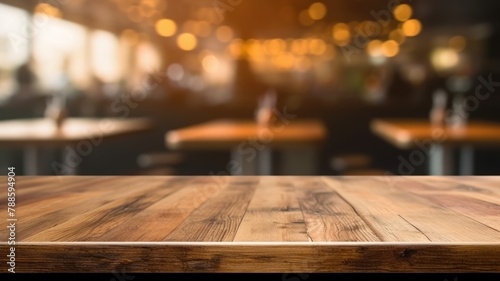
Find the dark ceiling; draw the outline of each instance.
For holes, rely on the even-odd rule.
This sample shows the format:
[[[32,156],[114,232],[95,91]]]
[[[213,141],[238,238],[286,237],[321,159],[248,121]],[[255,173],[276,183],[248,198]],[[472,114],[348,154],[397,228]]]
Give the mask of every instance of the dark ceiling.
[[[318,0],[173,0],[167,1],[168,6],[162,15],[182,22],[191,18],[195,9],[205,7],[216,9],[218,2],[219,12],[226,9],[222,23],[227,24],[238,30],[243,37],[260,36],[266,37],[270,36],[287,37],[299,33],[303,33],[305,29],[297,21],[297,14]],[[419,18],[426,26],[457,26],[487,22],[497,24],[499,21],[500,1],[493,0],[472,1],[468,0],[373,0],[325,0],[328,10],[327,16],[321,22],[328,23],[369,20],[374,20],[374,13],[383,13],[389,9],[392,3],[411,3],[415,11],[415,17]],[[54,0],[50,3],[59,3],[65,18],[92,27],[101,28],[118,32],[126,28],[147,29],[152,27],[130,22],[126,15],[117,8],[116,0]],[[36,0],[18,1],[14,0],[0,0],[0,2],[31,9],[40,1]],[[122,2],[131,3],[138,2],[135,0],[121,0]]]

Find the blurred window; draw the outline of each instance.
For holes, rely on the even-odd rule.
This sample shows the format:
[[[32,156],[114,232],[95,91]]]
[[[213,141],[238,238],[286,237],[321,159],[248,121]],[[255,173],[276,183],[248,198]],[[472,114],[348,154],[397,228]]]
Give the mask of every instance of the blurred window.
[[[87,30],[84,26],[67,21],[36,13],[33,17],[34,22],[44,22],[45,24],[41,25],[37,28],[33,38],[33,57],[35,64],[35,71],[38,77],[41,88],[48,90],[59,90],[69,85],[76,86],[85,86],[89,81],[89,69],[86,51]]]
[[[93,74],[105,83],[114,83],[119,81],[123,75],[120,65],[120,45],[118,37],[112,33],[101,30],[96,30],[91,33],[91,65]]]
[[[15,91],[16,87],[15,76],[15,72],[18,67],[27,62],[28,56],[29,38],[26,30],[29,23],[29,15],[25,11],[8,5],[0,4],[0,101],[6,98]]]

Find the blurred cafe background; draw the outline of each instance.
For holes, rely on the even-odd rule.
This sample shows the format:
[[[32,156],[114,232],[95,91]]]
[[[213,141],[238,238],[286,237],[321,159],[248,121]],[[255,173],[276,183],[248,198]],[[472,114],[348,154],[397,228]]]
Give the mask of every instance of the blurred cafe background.
[[[85,175],[193,175],[258,173],[261,169],[233,172],[235,158],[244,155],[243,162],[258,157],[257,165],[266,167],[266,174],[377,175],[475,174],[480,175],[500,174],[500,143],[499,139],[500,105],[500,2],[493,0],[417,0],[270,0],[0,0],[0,171],[14,165],[18,173],[50,175],[70,173],[62,162],[74,161],[71,173]],[[230,130],[241,133],[248,122],[257,122],[259,111],[267,108],[280,123],[280,130],[268,128],[266,134],[239,136],[240,146],[223,145]],[[441,139],[434,135],[420,140],[412,134],[396,130],[394,119],[402,126],[415,126],[417,134],[437,128],[460,127],[455,135]],[[124,130],[119,134],[67,137],[98,130],[102,120],[139,121],[110,126]],[[54,109],[62,128],[54,129],[42,120],[54,119]],[[461,139],[455,146],[445,146],[444,142],[455,137]],[[309,145],[307,149],[287,145],[301,141]],[[475,135],[466,141],[459,138],[470,133]],[[479,129],[466,129],[479,121]]]

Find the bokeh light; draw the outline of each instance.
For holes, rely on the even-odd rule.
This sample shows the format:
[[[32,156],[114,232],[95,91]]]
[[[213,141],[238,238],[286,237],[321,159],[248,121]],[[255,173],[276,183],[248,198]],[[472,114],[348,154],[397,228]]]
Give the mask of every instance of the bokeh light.
[[[179,48],[185,51],[189,51],[193,50],[197,47],[198,41],[197,43],[197,39],[193,34],[189,33],[183,33],[179,35],[177,39],[177,44]]]
[[[161,36],[166,37],[170,37],[174,35],[176,33],[177,27],[176,23],[173,20],[169,19],[162,19],[158,21],[157,22],[155,26],[156,30],[156,32]]]
[[[431,54],[431,61],[434,68],[439,71],[443,71],[448,70],[454,67],[458,64],[459,60],[460,59],[458,54],[455,50],[448,48],[436,48]]]
[[[402,22],[406,21],[410,19],[413,13],[413,11],[410,5],[406,4],[401,4],[396,7],[393,12],[394,16],[397,20]]]
[[[314,20],[320,20],[324,18],[326,14],[327,10],[326,5],[320,2],[315,2],[317,3],[313,3],[309,8],[308,12],[310,17]]]
[[[399,52],[399,45],[396,41],[392,40],[388,40],[383,43],[381,47],[382,49],[383,54],[387,57],[392,57],[396,56]]]
[[[422,26],[420,21],[416,19],[412,19],[407,21],[402,24],[402,30],[404,35],[408,37],[411,37],[416,36],[421,32]]]
[[[373,40],[369,42],[367,46],[367,51],[370,56],[374,57],[378,57],[383,55],[382,46],[382,42],[379,40]]]

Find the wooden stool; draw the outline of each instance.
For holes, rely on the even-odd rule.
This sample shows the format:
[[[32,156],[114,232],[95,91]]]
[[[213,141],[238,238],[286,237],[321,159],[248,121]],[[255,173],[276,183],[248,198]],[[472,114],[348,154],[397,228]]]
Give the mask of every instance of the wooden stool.
[[[177,173],[175,167],[177,167],[184,163],[184,157],[181,153],[163,152],[153,152],[151,153],[145,153],[138,156],[137,161],[138,166],[143,170],[140,174],[149,175],[173,175]]]
[[[337,173],[342,174],[349,170],[367,168],[371,166],[372,160],[370,156],[362,154],[345,154],[336,156],[331,159],[330,164],[331,168]]]

